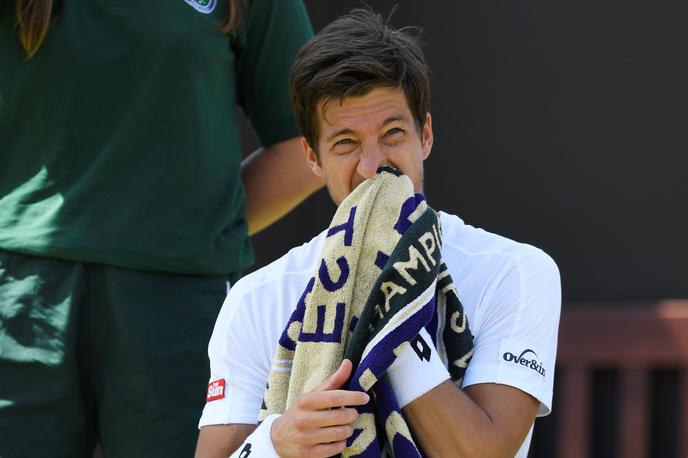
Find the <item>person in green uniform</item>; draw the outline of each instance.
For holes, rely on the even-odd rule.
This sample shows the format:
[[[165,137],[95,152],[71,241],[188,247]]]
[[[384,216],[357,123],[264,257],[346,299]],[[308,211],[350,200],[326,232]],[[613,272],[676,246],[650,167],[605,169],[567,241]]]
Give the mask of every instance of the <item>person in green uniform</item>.
[[[208,380],[207,341],[227,290],[227,279],[253,262],[249,234],[268,226],[322,185],[311,175],[303,158],[287,93],[287,76],[295,53],[313,35],[303,0],[0,0],[0,456],[6,458],[31,456],[62,457],[90,456],[97,441],[106,457],[185,457],[193,455]],[[244,110],[264,146],[241,163],[236,106]]]

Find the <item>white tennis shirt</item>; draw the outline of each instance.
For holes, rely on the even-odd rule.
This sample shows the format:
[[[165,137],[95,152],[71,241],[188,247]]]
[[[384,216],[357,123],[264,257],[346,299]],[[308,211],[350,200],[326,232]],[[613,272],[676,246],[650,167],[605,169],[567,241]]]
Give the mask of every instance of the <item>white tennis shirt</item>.
[[[468,225],[456,216],[440,212],[443,239],[442,254],[450,272],[467,315],[475,346],[474,354],[463,379],[463,387],[483,383],[505,384],[520,389],[540,401],[538,416],[547,415],[551,409],[561,296],[559,271],[553,260],[541,250]],[[236,423],[255,424],[278,340],[319,260],[325,238],[325,231],[304,245],[294,248],[277,260],[243,278],[231,288],[218,317],[209,345],[211,375],[208,396],[199,426]],[[526,458],[532,432],[532,428],[516,456]]]

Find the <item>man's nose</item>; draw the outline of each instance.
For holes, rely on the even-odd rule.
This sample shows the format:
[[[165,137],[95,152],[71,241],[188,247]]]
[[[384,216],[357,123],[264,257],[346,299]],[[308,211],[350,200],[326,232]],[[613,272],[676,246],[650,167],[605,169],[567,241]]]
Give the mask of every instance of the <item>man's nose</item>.
[[[358,163],[357,171],[365,179],[372,177],[380,166],[386,164],[386,159],[384,154],[378,145],[368,145],[364,147]]]

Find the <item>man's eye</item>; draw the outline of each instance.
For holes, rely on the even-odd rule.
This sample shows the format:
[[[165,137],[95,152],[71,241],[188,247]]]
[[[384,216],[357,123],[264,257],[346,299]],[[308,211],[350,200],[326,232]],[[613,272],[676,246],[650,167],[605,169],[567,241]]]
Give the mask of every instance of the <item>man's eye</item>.
[[[390,128],[385,134],[385,136],[393,136],[400,135],[404,133],[404,130],[400,128]]]
[[[349,145],[353,144],[353,140],[346,138],[344,139],[338,140],[334,145],[334,146],[345,145]]]

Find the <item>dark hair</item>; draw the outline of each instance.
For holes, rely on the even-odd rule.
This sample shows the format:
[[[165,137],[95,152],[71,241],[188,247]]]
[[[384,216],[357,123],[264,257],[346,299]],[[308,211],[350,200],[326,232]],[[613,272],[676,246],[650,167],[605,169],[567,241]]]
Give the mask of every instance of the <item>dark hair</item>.
[[[295,60],[290,76],[289,87],[294,114],[301,133],[312,147],[317,150],[319,127],[318,103],[322,100],[328,101],[363,95],[378,87],[395,87],[403,90],[409,107],[420,130],[430,109],[430,98],[428,70],[422,50],[415,36],[411,35],[410,28],[394,29],[379,15],[367,9],[356,9],[337,19],[323,29],[301,48]]]
[[[16,10],[16,17],[19,39],[29,59],[34,56],[43,43],[50,28],[57,18],[61,6],[62,0],[15,0]],[[229,13],[221,28],[222,32],[227,33],[241,26],[241,8],[244,0],[228,0],[229,8]]]

